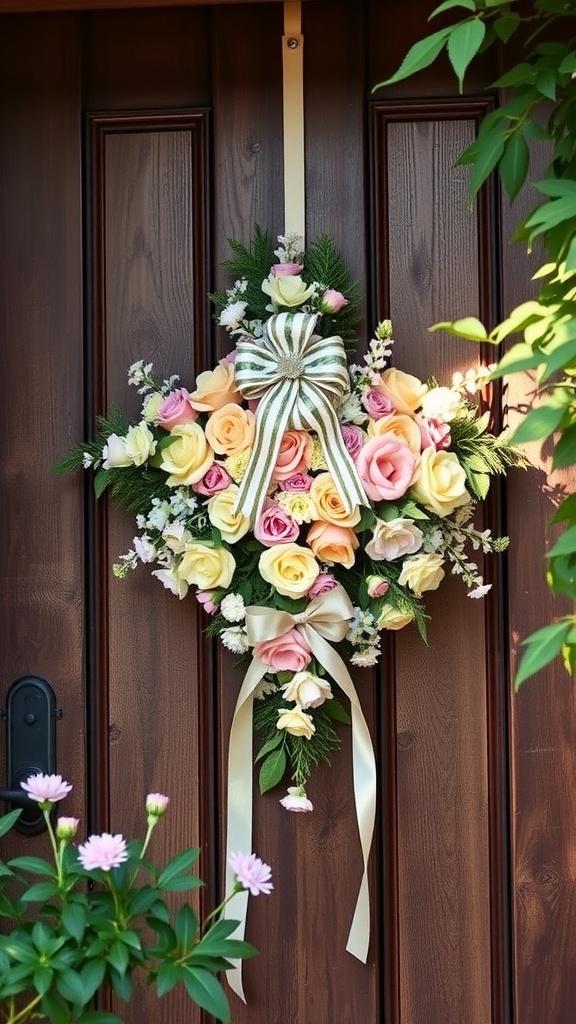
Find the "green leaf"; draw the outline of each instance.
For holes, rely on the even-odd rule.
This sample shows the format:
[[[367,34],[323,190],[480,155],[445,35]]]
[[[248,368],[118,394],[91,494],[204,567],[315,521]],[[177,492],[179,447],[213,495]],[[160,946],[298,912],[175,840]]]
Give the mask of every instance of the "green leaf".
[[[160,997],[164,995],[168,992],[180,981],[182,974],[182,968],[171,961],[164,961],[159,968],[156,981],[157,990]]]
[[[351,717],[339,701],[335,698],[334,698],[324,702],[323,709],[332,720],[341,722],[347,725],[351,725]]]
[[[510,12],[496,19],[493,23],[493,27],[496,35],[506,44],[520,24],[520,15]]]
[[[511,437],[511,443],[516,444],[546,438],[557,429],[563,417],[570,402],[570,397],[566,395],[567,401],[562,402],[554,401],[545,402],[529,411]]]
[[[556,99],[557,73],[555,68],[548,66],[538,71],[535,84],[537,89],[544,97],[549,99],[554,102]]]
[[[37,921],[33,927],[31,935],[32,940],[37,950],[42,954],[47,953],[55,936],[51,928],[44,921]]]
[[[115,1014],[110,1012],[98,1010],[91,1010],[82,1014],[82,1015],[78,1020],[78,1024],[123,1024],[122,1019]]]
[[[398,70],[388,79],[377,84],[371,91],[374,92],[380,88],[400,81],[429,66],[436,58],[443,48],[452,30],[451,28],[447,27],[415,43],[404,57]]]
[[[451,64],[458,79],[460,92],[462,92],[464,75],[470,63],[479,51],[486,33],[486,26],[483,20],[478,17],[463,22],[453,28],[448,39],[447,49]]]
[[[82,940],[86,925],[86,912],[83,905],[76,903],[70,903],[63,907],[61,914],[62,924],[66,932],[79,942]]]
[[[576,423],[563,430],[562,434],[555,446],[553,453],[552,464],[553,469],[565,468],[576,463]]]
[[[475,196],[481,186],[487,179],[502,156],[506,140],[504,128],[500,126],[492,131],[483,142],[482,147],[479,151],[473,165],[469,186],[470,197]]]
[[[52,968],[46,965],[42,965],[35,970],[33,976],[33,984],[38,994],[43,995],[49,990],[53,980],[54,972]]]
[[[576,181],[564,178],[548,178],[536,182],[532,182],[533,187],[544,194],[551,197],[576,196]]]
[[[490,375],[492,379],[496,379],[507,374],[513,373],[527,369],[536,369],[543,359],[542,354],[538,350],[534,350],[531,346],[525,343],[519,343],[515,345],[502,357],[497,366]]]
[[[0,837],[1,837],[8,833],[14,825],[22,813],[22,808],[18,808],[10,812],[0,818]]]
[[[106,958],[107,962],[117,971],[120,976],[124,975],[128,966],[129,960],[129,952],[125,945],[121,942],[117,940],[112,943]]]
[[[41,902],[49,899],[57,895],[60,891],[58,885],[54,882],[40,882],[29,887],[21,896],[22,902]]]
[[[573,554],[576,550],[576,523],[566,530],[547,553],[547,557],[551,558],[562,555]]]
[[[110,475],[108,470],[101,469],[94,475],[93,485],[96,499],[99,499],[105,491],[110,482]]]
[[[79,1006],[85,1005],[88,1000],[81,977],[76,971],[69,969],[61,973],[56,976],[56,985],[59,992],[65,1000]]]
[[[70,1008],[55,992],[46,992],[41,1001],[40,1007],[42,1012],[49,1020],[53,1024],[70,1024]]]
[[[547,130],[537,122],[527,117],[523,122],[521,126],[522,133],[526,138],[541,141],[549,141],[550,136]]]
[[[183,972],[183,980],[188,993],[194,1002],[225,1024],[230,1024],[230,1010],[227,998],[222,987],[216,978],[206,970],[200,967],[192,968],[185,965]]]
[[[431,332],[441,329],[453,335],[474,341],[486,341],[490,340],[484,325],[475,317],[470,316],[449,322],[442,322],[436,323],[427,329]]]
[[[197,916],[189,905],[185,904],[178,911],[176,915],[174,926],[175,931],[180,949],[183,953],[187,953],[193,946],[198,933],[199,924]]]
[[[283,743],[285,738],[281,730],[276,730],[276,734],[266,741],[262,746],[254,759],[256,763],[272,751],[276,749],[279,745]]]
[[[204,882],[196,876],[184,875],[186,876],[178,876],[167,882],[163,886],[163,891],[168,892],[187,892],[204,886]]]
[[[106,966],[103,960],[99,959],[93,959],[85,962],[80,971],[80,974],[87,1001],[91,999],[102,984],[104,980],[106,970]]]
[[[525,227],[532,229],[533,237],[566,221],[576,218],[576,196],[567,195],[543,204],[530,216],[525,220]]]
[[[568,520],[576,519],[576,494],[571,494],[563,500],[552,519],[551,522],[556,523]]]
[[[56,879],[56,872],[52,865],[40,858],[32,856],[20,856],[9,861],[9,866],[27,871],[33,874],[49,876]]]
[[[502,182],[510,200],[514,200],[525,181],[529,164],[529,150],[526,142],[522,135],[516,132],[506,142],[500,164],[499,171]]]
[[[439,6],[435,8],[428,18],[429,21],[437,15],[455,7],[461,7],[472,11],[476,10],[475,0],[444,0]]]
[[[130,896],[129,908],[132,915],[137,916],[147,913],[151,908],[158,897],[157,890],[153,887],[147,885],[133,892]]]
[[[259,775],[259,781],[260,791],[262,794],[270,790],[280,782],[286,770],[286,753],[283,747],[270,753],[262,763]]]
[[[115,994],[121,999],[127,1002],[132,998],[133,988],[133,983],[130,973],[126,973],[121,975],[112,968],[110,971],[110,983]]]
[[[160,874],[157,885],[161,890],[166,888],[167,883],[171,882],[174,878],[184,873],[194,864],[198,857],[200,852],[199,848],[189,848],[176,855],[169,863]]]
[[[559,594],[564,594],[569,597],[573,602],[576,598],[576,554],[554,558],[550,560],[549,568],[547,574],[547,580],[550,587],[553,592]],[[569,636],[568,641],[572,640]]]
[[[560,654],[562,648],[569,629],[569,624],[565,621],[546,626],[529,636],[523,643],[526,647],[517,670],[514,683],[516,690],[528,678],[544,667]]]
[[[561,74],[573,74],[576,70],[576,52],[571,52],[562,60],[558,67],[558,72]]]

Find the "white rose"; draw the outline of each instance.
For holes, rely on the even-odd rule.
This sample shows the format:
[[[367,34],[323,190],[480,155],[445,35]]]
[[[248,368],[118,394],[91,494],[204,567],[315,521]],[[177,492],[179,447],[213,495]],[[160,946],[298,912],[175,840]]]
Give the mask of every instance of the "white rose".
[[[126,438],[112,433],[108,438],[102,452],[103,464],[103,469],[108,470],[114,468],[123,468],[132,464],[131,458],[127,455],[126,448]]]
[[[462,409],[463,405],[461,395],[447,387],[436,387],[427,392],[422,399],[421,408],[422,414],[428,419],[438,419],[446,423],[452,421]]]

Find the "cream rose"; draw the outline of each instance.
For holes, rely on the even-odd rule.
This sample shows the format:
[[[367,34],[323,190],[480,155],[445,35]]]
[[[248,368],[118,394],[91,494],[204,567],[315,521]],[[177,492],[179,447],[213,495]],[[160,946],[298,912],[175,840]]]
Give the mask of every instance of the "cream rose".
[[[285,699],[296,703],[302,708],[317,707],[333,697],[330,684],[313,673],[306,671],[300,671],[295,673],[290,682],[284,685],[283,690]]]
[[[443,567],[444,561],[440,555],[432,553],[420,553],[405,560],[398,580],[399,586],[408,586],[419,599],[425,591],[437,589],[445,574]]]
[[[306,302],[315,292],[315,286],[307,286],[299,275],[285,276],[279,276],[271,275],[262,282],[262,291],[270,297],[275,307],[297,307]]]
[[[413,615],[408,612],[403,612],[386,602],[382,608],[380,615],[376,624],[378,629],[399,630],[403,628],[413,620]]]
[[[320,568],[310,548],[293,543],[274,545],[263,552],[259,561],[259,574],[276,589],[281,595],[296,599],[305,596],[319,574]]]
[[[214,461],[214,453],[208,444],[203,430],[197,423],[193,422],[176,426],[170,434],[177,439],[163,450],[161,468],[169,475],[166,482],[168,486],[191,485],[199,481],[203,477]]]
[[[411,415],[420,407],[423,398],[428,390],[427,385],[414,376],[394,368],[390,368],[382,373],[380,381],[375,388],[388,398],[397,412]]]
[[[138,425],[130,427],[127,433],[125,441],[126,454],[134,465],[141,466],[155,453],[157,444],[146,422],[142,420]]]
[[[427,509],[442,517],[449,515],[454,509],[469,502],[472,498],[466,488],[466,475],[454,452],[438,451],[429,447],[422,452],[420,467],[420,476],[410,489],[410,495]]]
[[[192,543],[187,545],[178,567],[178,576],[188,584],[195,585],[201,590],[208,590],[218,587],[229,588],[236,566],[233,555],[223,547],[213,547],[198,543]]]
[[[291,709],[281,708],[278,711],[277,729],[284,730],[292,735],[304,737],[310,739],[315,731],[315,727],[312,718],[302,710],[298,708]]]
[[[388,521],[376,519],[373,529],[373,535],[366,545],[365,549],[368,556],[375,561],[391,561],[407,554],[413,554],[421,548],[423,539],[422,531],[415,524],[412,519],[396,518]]]
[[[369,420],[367,432],[370,437],[380,436],[385,433],[391,433],[406,444],[416,455],[420,454],[422,446],[421,434],[419,426],[411,417],[405,414],[390,414],[375,420]]]
[[[255,416],[250,410],[246,410],[237,404],[228,403],[219,409],[215,410],[208,419],[205,429],[206,437],[211,447],[217,454],[231,456],[238,452],[250,447],[253,443],[255,431]]]
[[[328,472],[324,472],[315,477],[309,493],[318,511],[319,518],[336,525],[344,527],[352,527],[358,524],[361,518],[360,508],[356,505],[351,512],[347,512],[334,482],[332,475]]]
[[[211,412],[229,403],[241,403],[242,399],[235,380],[234,363],[219,363],[213,370],[203,372],[196,377],[196,390],[190,394],[190,403],[193,408],[201,412]]]
[[[234,513],[233,509],[238,493],[238,485],[230,484],[227,488],[218,492],[210,498],[207,504],[208,517],[213,526],[220,530],[223,539],[229,543],[234,543],[244,537],[250,528],[250,520],[240,513]]]
[[[355,562],[354,552],[359,546],[358,538],[352,529],[317,520],[311,526],[308,532],[307,541],[315,556],[320,560],[329,564],[341,564],[348,569],[352,568]]]

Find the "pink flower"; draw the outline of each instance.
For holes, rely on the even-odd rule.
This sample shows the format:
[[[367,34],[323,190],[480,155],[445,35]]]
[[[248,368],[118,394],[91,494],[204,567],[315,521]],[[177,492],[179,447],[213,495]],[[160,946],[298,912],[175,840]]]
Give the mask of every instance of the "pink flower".
[[[284,671],[298,672],[306,668],[311,661],[311,650],[306,640],[297,628],[293,627],[280,636],[256,644],[253,649],[253,656],[261,661],[275,672]]]
[[[189,391],[185,388],[180,388],[175,390],[165,397],[159,406],[156,417],[157,423],[167,431],[180,424],[194,421],[198,416],[198,412],[191,407],[189,403]]]
[[[303,787],[288,787],[288,795],[283,798],[279,801],[283,807],[287,810],[298,813],[313,812],[313,804],[307,797]]]
[[[422,449],[433,447],[437,450],[444,450],[449,449],[451,442],[451,437],[450,426],[446,422],[433,418],[429,419],[423,418],[418,421],[422,440]]]
[[[373,574],[367,576],[366,580],[368,596],[373,599],[381,597],[385,595],[389,588],[389,584],[387,580],[380,576]]]
[[[282,490],[292,492],[308,492],[312,485],[313,477],[305,473],[297,473],[285,480],[279,481],[279,489]]]
[[[58,817],[56,825],[56,838],[63,840],[70,840],[75,836],[79,823],[79,819],[72,817]]]
[[[112,835],[108,833],[90,836],[85,843],[78,846],[78,858],[85,870],[100,869],[107,872],[111,869],[115,868],[128,859],[126,842],[121,834]]]
[[[64,799],[73,788],[71,784],[64,782],[61,775],[46,775],[40,773],[28,777],[25,782],[20,783],[21,787],[28,793],[31,798],[39,803],[54,803]]]
[[[214,462],[203,477],[193,485],[192,483],[192,489],[197,493],[207,496],[211,496],[218,492],[227,488],[231,482],[231,477],[220,463]]]
[[[313,446],[313,439],[307,431],[295,430],[285,431],[281,442],[277,459],[272,474],[272,479],[276,481],[286,480],[296,474],[304,472],[309,469]]]
[[[391,501],[403,496],[418,476],[419,468],[418,457],[391,432],[370,439],[363,447],[356,462],[357,469],[367,495],[373,501],[387,500]]]
[[[165,812],[170,801],[169,797],[160,793],[149,793],[146,798],[146,808],[147,814],[157,818],[161,817]]]
[[[344,306],[348,304],[348,301],[342,293],[333,289],[327,289],[324,293],[320,301],[320,308],[323,313],[338,313]]]
[[[303,269],[303,265],[293,262],[286,262],[272,265],[270,269],[270,276],[276,277],[291,276],[297,276]]]
[[[310,600],[333,589],[340,585],[332,574],[328,573],[320,573],[308,591],[307,595]]]
[[[207,613],[213,615],[218,609],[218,604],[214,603],[212,599],[213,595],[213,592],[207,591],[197,590],[195,595],[197,600],[203,607]]]
[[[347,451],[355,461],[364,443],[364,434],[360,427],[353,425],[341,424],[340,429]]]
[[[229,864],[236,877],[239,886],[249,890],[252,895],[269,894],[274,887],[271,881],[271,868],[254,854],[232,853],[229,856]]]
[[[275,544],[295,542],[299,534],[299,527],[291,516],[274,501],[270,501],[265,507],[254,526],[254,537],[265,546],[270,547]]]
[[[394,407],[390,399],[379,391],[375,389],[371,389],[364,393],[361,400],[362,404],[370,416],[374,419],[380,418],[393,412]]]
[[[236,361],[237,355],[237,350],[233,348],[233,350],[220,359],[219,362],[220,365],[234,365]],[[242,336],[242,340],[252,340],[245,337],[245,336]]]

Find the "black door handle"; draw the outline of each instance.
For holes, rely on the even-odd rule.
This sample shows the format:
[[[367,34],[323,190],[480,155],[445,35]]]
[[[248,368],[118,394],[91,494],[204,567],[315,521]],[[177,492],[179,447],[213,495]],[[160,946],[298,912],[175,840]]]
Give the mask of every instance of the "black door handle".
[[[50,684],[41,677],[31,675],[18,678],[9,688],[6,699],[6,707],[0,714],[6,724],[6,788],[0,788],[0,799],[14,806],[24,808],[14,827],[16,831],[28,835],[37,834],[45,830],[45,818],[37,803],[18,785],[30,776],[41,773],[51,775],[56,773],[56,738],[55,721],[63,715],[56,705],[56,697]]]

